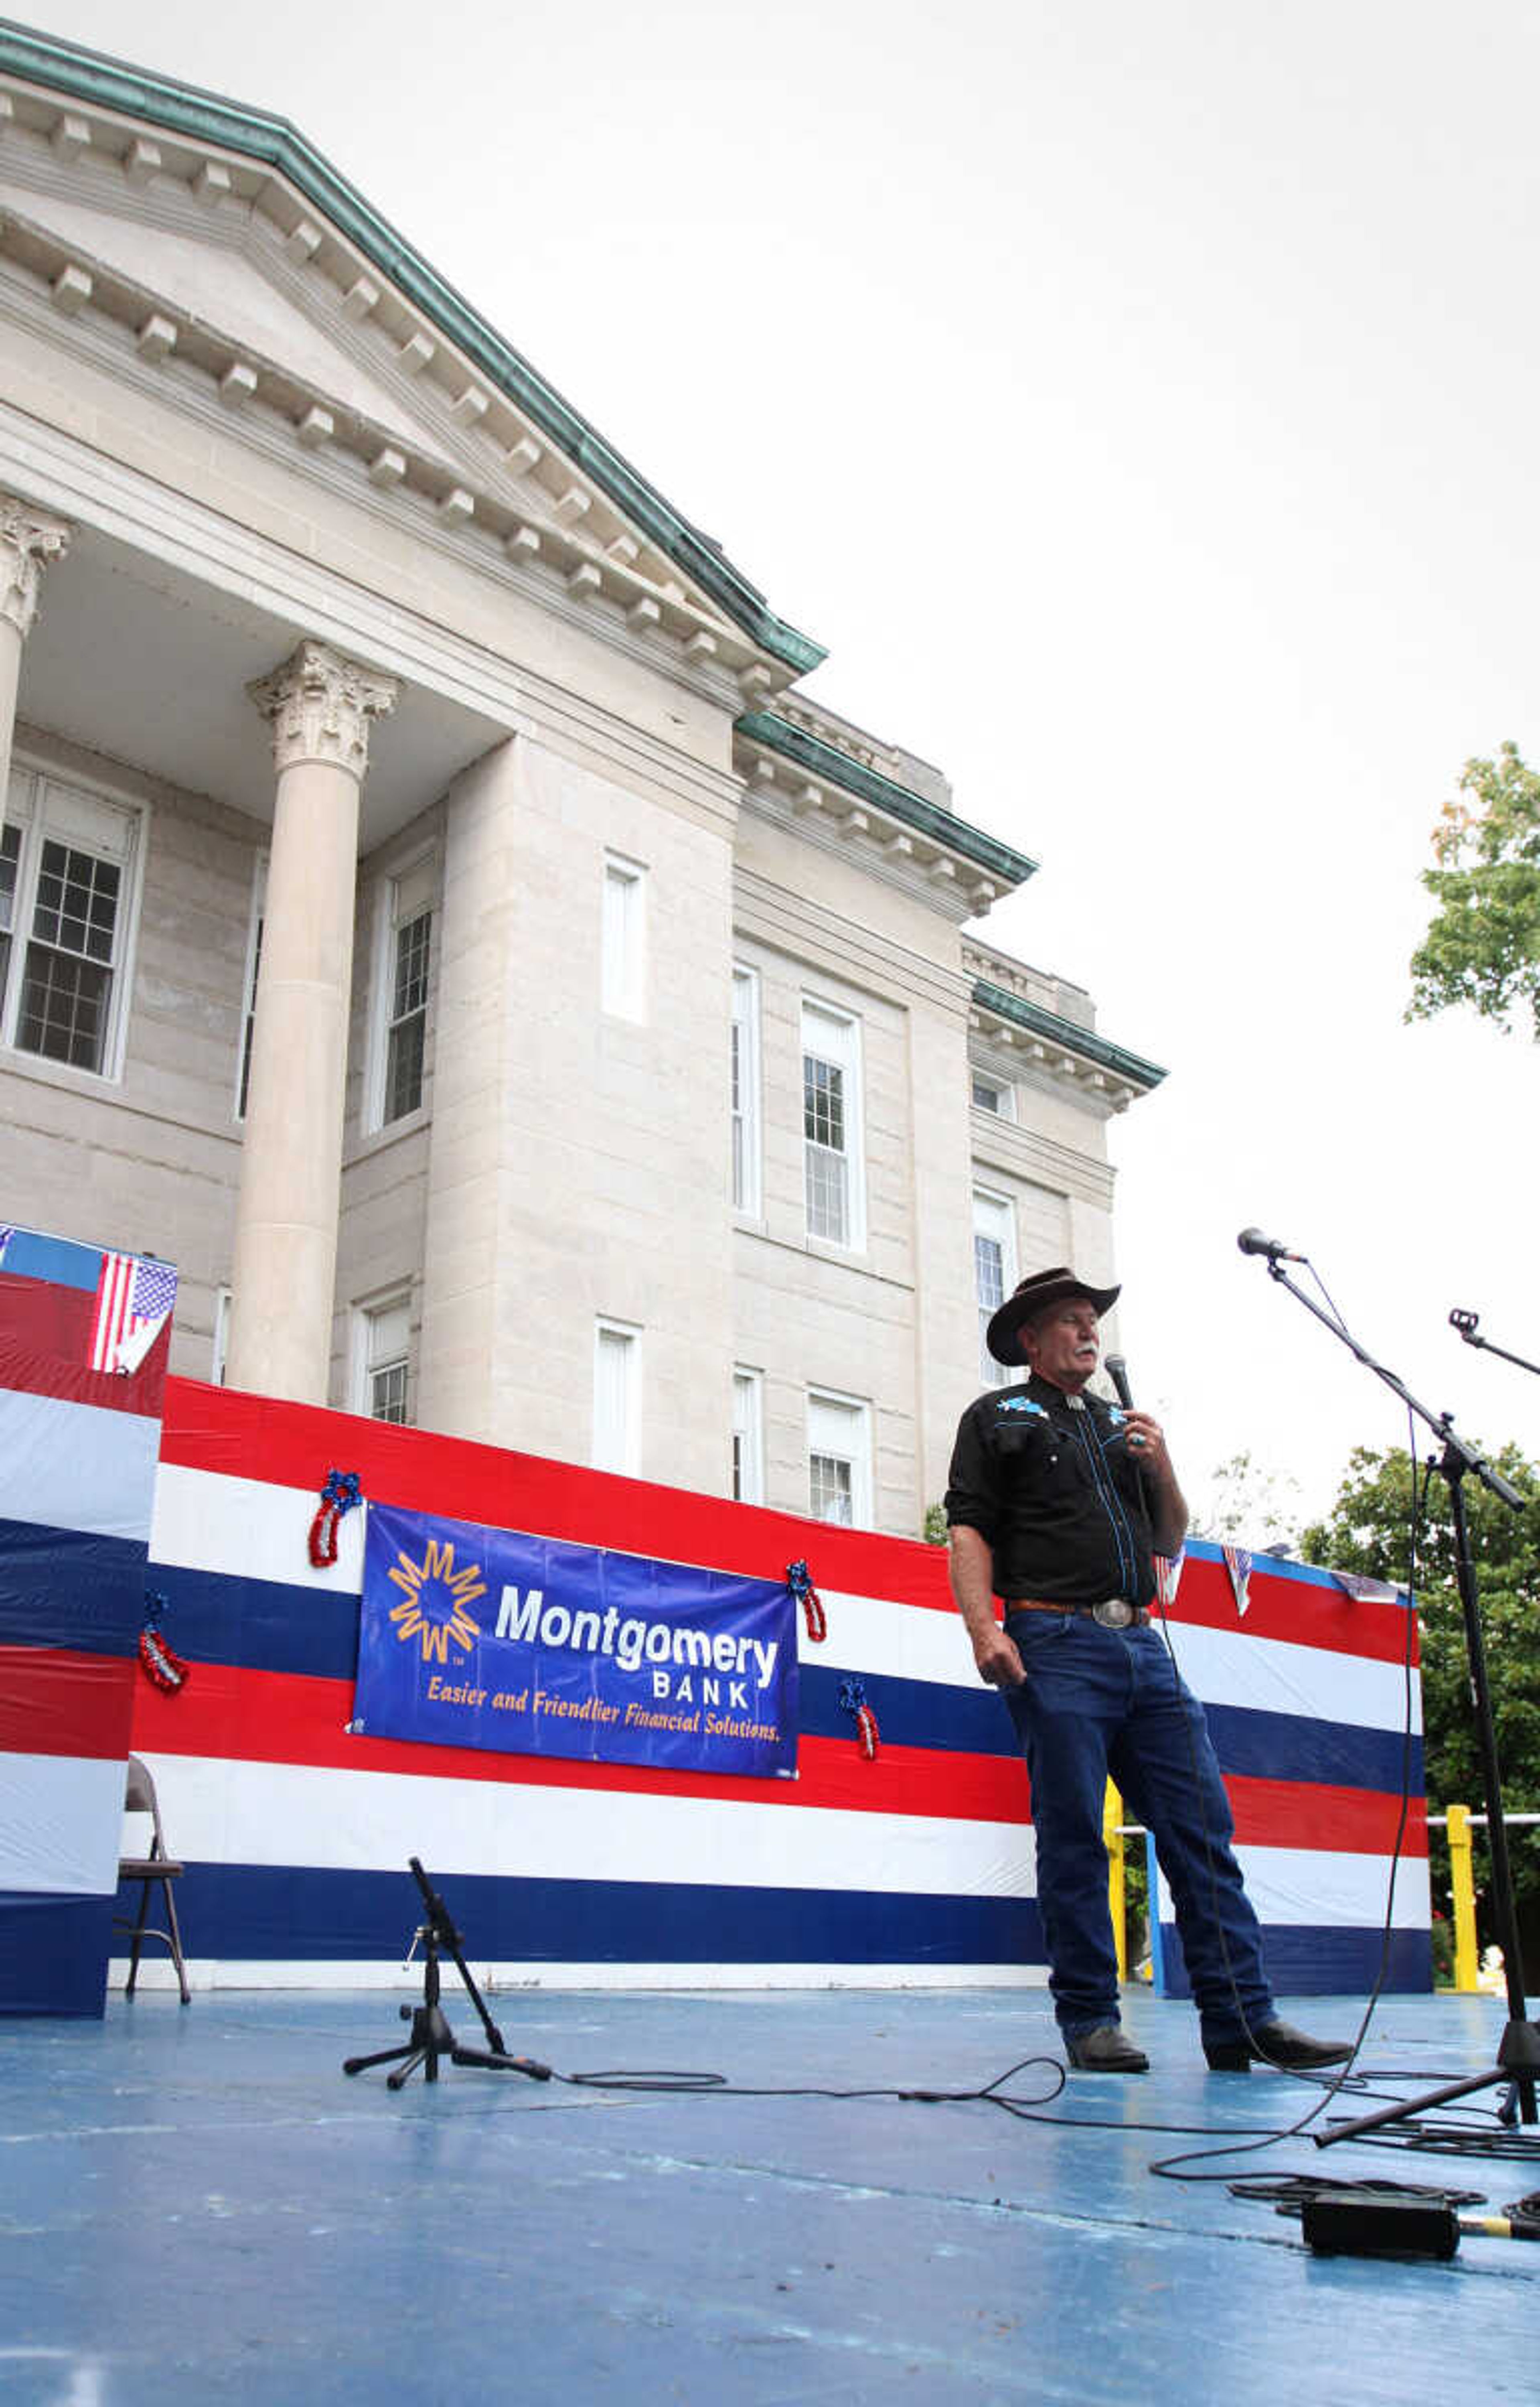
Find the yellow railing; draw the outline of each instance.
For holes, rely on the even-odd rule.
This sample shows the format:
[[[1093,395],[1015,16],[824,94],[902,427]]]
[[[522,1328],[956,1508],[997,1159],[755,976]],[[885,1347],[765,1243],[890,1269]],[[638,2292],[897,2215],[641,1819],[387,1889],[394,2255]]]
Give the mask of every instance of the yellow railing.
[[[1126,1905],[1123,1800],[1115,1785],[1109,1779],[1104,1799],[1104,1837],[1109,1858],[1109,1905],[1117,1955],[1117,1969],[1120,1984],[1127,1979]]]
[[[1488,1817],[1458,1803],[1449,1805],[1447,1814],[1428,1816],[1429,1829],[1446,1828],[1449,1852],[1453,1933],[1453,1986],[1456,1991],[1477,1992],[1481,1985],[1475,1903],[1474,1831],[1486,1829]],[[1109,1780],[1104,1802],[1104,1836],[1109,1860],[1109,1901],[1116,1946],[1120,1982],[1127,1979],[1125,1841],[1141,1828],[1123,1822],[1123,1801],[1115,1785]],[[1540,1825],[1540,1813],[1505,1814],[1505,1828]]]
[[[1476,1919],[1473,1832],[1488,1828],[1488,1816],[1459,1803],[1450,1803],[1445,1815],[1429,1815],[1429,1829],[1445,1827],[1449,1853],[1453,1932],[1453,1986],[1456,1991],[1476,1992],[1481,1986]],[[1540,1825],[1540,1813],[1505,1814],[1505,1829]]]
[[[1476,1924],[1472,1827],[1472,1815],[1467,1805],[1451,1804],[1445,1818],[1450,1858],[1454,1942],[1453,1958],[1453,1980],[1456,1990],[1474,1991],[1477,1988],[1478,1962]]]

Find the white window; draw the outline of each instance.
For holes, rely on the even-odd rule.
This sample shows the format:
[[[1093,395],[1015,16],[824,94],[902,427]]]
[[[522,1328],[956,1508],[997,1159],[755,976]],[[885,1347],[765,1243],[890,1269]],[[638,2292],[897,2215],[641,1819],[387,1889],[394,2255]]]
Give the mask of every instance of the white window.
[[[641,1434],[641,1332],[633,1325],[603,1318],[597,1323],[594,1374],[593,1463],[598,1469],[635,1475],[640,1468]]]
[[[601,1004],[607,1014],[639,1022],[645,1017],[645,870],[639,864],[614,854],[606,854],[604,864],[601,938]]]
[[[373,1089],[369,1125],[383,1128],[420,1108],[423,1101],[425,1052],[434,895],[437,879],[436,860],[429,855],[384,882],[376,940]]]
[[[268,869],[267,855],[261,856],[256,865],[245,975],[241,1045],[235,1117],[244,1120],[247,1105],[258,983],[265,910],[265,895]]]
[[[759,982],[754,971],[735,966],[732,974],[731,1075],[732,1195],[734,1209],[742,1214],[755,1217],[760,1210],[760,1160]]]
[[[1013,1093],[1011,1088],[982,1075],[974,1074],[971,1080],[971,1101],[974,1107],[1005,1118],[1013,1118]]]
[[[19,821],[8,819],[0,828],[0,994],[4,993],[8,981],[8,966],[14,933],[21,845],[21,828]]]
[[[0,836],[0,1041],[23,1052],[111,1077],[121,1068],[141,813],[38,773],[20,769],[12,774]]]
[[[813,1518],[851,1526],[871,1525],[871,1484],[869,1411],[866,1403],[852,1399],[813,1392],[808,1400],[808,1433],[810,1511]]]
[[[355,1409],[374,1419],[403,1425],[409,1423],[410,1332],[410,1300],[404,1294],[361,1311],[356,1317]]]
[[[211,1379],[214,1384],[224,1385],[233,1291],[229,1286],[221,1286],[217,1290],[212,1356]]]
[[[755,1503],[764,1503],[763,1438],[763,1381],[759,1371],[735,1368],[733,1375],[731,1447],[732,1494],[735,1501]]]
[[[1007,1384],[1015,1374],[1010,1368],[996,1361],[987,1346],[986,1333],[990,1318],[1017,1283],[1014,1212],[1009,1198],[976,1189],[973,1195],[973,1247],[978,1314],[980,1374],[985,1386]]]
[[[857,1251],[864,1244],[864,1180],[861,1146],[860,1023],[855,1018],[807,1001],[802,1005],[803,1115],[806,1231],[810,1236]]]

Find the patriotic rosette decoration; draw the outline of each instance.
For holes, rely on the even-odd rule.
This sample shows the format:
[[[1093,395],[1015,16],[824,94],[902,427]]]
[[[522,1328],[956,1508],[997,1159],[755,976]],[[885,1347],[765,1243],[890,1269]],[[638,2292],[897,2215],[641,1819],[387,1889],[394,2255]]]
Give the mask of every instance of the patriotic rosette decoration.
[[[162,1592],[150,1592],[146,1597],[144,1617],[137,1651],[141,1667],[151,1683],[166,1693],[177,1693],[185,1684],[190,1672],[187,1662],[174,1652],[165,1640],[161,1626],[168,1601]]]
[[[812,1580],[806,1560],[797,1560],[786,1566],[786,1579],[794,1599],[802,1605],[809,1641],[812,1643],[824,1643],[827,1633],[827,1618],[821,1599]]]
[[[855,1724],[858,1748],[864,1759],[869,1762],[876,1758],[880,1735],[875,1713],[867,1700],[863,1682],[857,1677],[847,1677],[841,1681],[839,1694],[840,1708],[851,1716]]]
[[[362,1503],[361,1483],[357,1472],[342,1473],[333,1467],[329,1473],[309,1531],[309,1559],[317,1568],[328,1568],[337,1560],[337,1529],[342,1516]]]

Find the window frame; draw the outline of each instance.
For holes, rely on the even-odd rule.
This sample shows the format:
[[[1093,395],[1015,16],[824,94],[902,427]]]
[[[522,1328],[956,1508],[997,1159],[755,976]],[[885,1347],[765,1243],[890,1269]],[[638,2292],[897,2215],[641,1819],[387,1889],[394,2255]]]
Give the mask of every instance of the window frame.
[[[351,1409],[359,1416],[386,1425],[413,1427],[415,1372],[412,1340],[412,1294],[409,1287],[385,1293],[353,1309],[353,1359],[350,1383]],[[402,1415],[376,1412],[374,1381],[399,1369],[403,1374]],[[400,1316],[402,1332],[400,1344],[377,1354],[374,1339],[382,1326]]]
[[[35,757],[13,756],[0,821],[18,832],[11,922],[0,1003],[0,1049],[14,1061],[106,1084],[121,1084],[126,1055],[150,815],[148,804],[109,787],[60,774]],[[118,876],[100,1060],[91,1064],[18,1042],[26,986],[25,965],[30,947],[45,941],[35,933],[43,850],[49,843],[116,868]],[[92,960],[60,945],[44,948],[72,959]]]
[[[761,1505],[766,1502],[764,1436],[764,1375],[760,1370],[735,1363],[732,1374],[729,1467],[729,1494],[734,1502]]]
[[[758,971],[736,961],[731,969],[730,1061],[731,1176],[733,1211],[743,1218],[758,1219],[763,1210],[763,1144],[761,1007],[761,984]]]
[[[242,992],[243,998],[237,1054],[233,1116],[236,1123],[244,1125],[249,1096],[249,1073],[253,1043],[261,943],[264,925],[270,855],[265,849],[259,853],[254,863]]]
[[[370,995],[369,1080],[363,1132],[377,1135],[415,1121],[427,1108],[428,1054],[442,900],[437,846],[430,843],[392,862],[381,875],[376,899]],[[422,1050],[417,1098],[414,1104],[388,1117],[393,1035],[408,1018],[419,1018],[422,1024]],[[394,1004],[402,934],[425,916],[429,922],[421,1003],[411,1014],[394,1015]],[[411,898],[410,908],[403,906],[403,894]]]
[[[869,1401],[828,1389],[810,1387],[806,1397],[806,1452],[810,1517],[828,1521],[830,1525],[869,1529],[875,1526],[871,1407]],[[851,1517],[848,1524],[815,1511],[813,1500],[813,1464],[815,1457],[848,1462],[851,1473]],[[845,1454],[827,1441],[841,1423],[856,1441],[854,1450]],[[828,1416],[823,1430],[819,1428],[819,1416]]]
[[[647,1018],[647,866],[643,862],[607,847],[603,855],[600,934],[601,1010],[606,1016],[640,1025]]]
[[[868,1243],[864,1127],[863,1029],[859,1015],[815,995],[802,995],[798,1024],[803,1177],[803,1228],[807,1242],[847,1254],[864,1254]],[[808,1133],[808,1066],[811,1060],[841,1074],[841,1147],[818,1146],[819,1155],[842,1161],[845,1172],[845,1233],[837,1237],[812,1226],[813,1139]],[[809,1040],[821,1025],[835,1040],[821,1050]]]
[[[595,1321],[590,1460],[593,1468],[625,1476],[641,1476],[643,1386],[642,1326],[608,1315],[599,1315]],[[604,1368],[607,1342],[619,1346],[621,1408],[617,1444],[608,1442],[612,1432],[606,1428],[607,1405]]]
[[[1010,1384],[1016,1375],[1010,1366],[996,1362],[988,1350],[984,1333],[994,1310],[1012,1292],[1019,1277],[1019,1236],[1014,1201],[1009,1194],[975,1180],[971,1197],[971,1232],[973,1251],[975,1301],[978,1317],[980,1379],[985,1388]],[[980,1268],[979,1246],[981,1241],[1000,1243],[1001,1294],[996,1302],[987,1303],[980,1292]],[[980,1224],[994,1219],[994,1230]]]
[[[210,1383],[220,1387],[225,1384],[231,1316],[233,1305],[233,1288],[228,1284],[221,1284],[215,1289],[215,1303],[211,1347]]]

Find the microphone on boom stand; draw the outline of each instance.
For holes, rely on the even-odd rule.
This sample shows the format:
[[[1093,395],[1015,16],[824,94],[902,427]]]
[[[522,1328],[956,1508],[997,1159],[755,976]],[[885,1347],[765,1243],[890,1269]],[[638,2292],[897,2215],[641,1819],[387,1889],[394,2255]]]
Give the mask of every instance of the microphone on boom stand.
[[[1236,1244],[1243,1254],[1264,1257],[1271,1265],[1280,1260],[1304,1263],[1308,1260],[1304,1254],[1290,1248],[1280,1241],[1267,1236],[1259,1229],[1253,1226],[1243,1230],[1237,1235]]]

